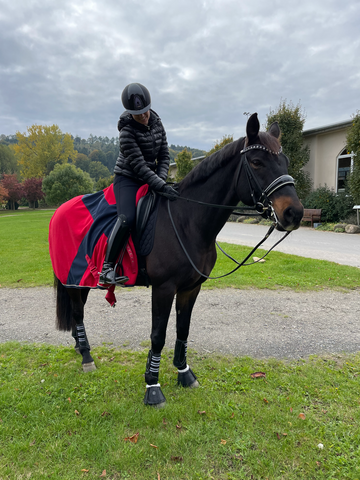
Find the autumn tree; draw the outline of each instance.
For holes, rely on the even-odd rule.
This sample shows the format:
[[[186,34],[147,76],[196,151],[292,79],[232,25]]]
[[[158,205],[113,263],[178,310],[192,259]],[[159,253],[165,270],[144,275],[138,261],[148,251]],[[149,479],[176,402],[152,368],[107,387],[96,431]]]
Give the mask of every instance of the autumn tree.
[[[192,161],[192,154],[186,149],[185,149],[179,153],[175,159],[175,162],[177,166],[177,170],[175,176],[175,182],[179,182],[193,169],[194,165]]]
[[[310,158],[310,150],[308,146],[304,146],[302,133],[305,120],[305,116],[299,104],[295,106],[291,103],[287,104],[283,99],[276,110],[271,110],[267,117],[267,122],[266,127],[269,128],[272,123],[278,121],[281,131],[281,143],[284,153],[289,157],[290,161],[288,170],[290,175],[294,178],[296,190],[300,199],[304,199],[311,192],[312,182],[309,172],[305,172],[303,168],[308,162]]]
[[[62,133],[60,129],[57,125],[47,126],[33,125],[27,129],[28,135],[17,132],[16,135],[18,143],[14,145],[15,154],[23,177],[28,178],[34,177],[41,178],[48,174],[54,169],[55,165],[67,163],[69,159],[74,159],[76,156],[71,135]]]
[[[6,200],[8,196],[8,190],[4,187],[3,186],[1,182],[0,183],[0,205],[2,205]]]
[[[54,169],[43,181],[42,189],[45,194],[46,202],[51,205],[59,205],[76,196],[94,192],[93,191],[94,187],[94,183],[87,172],[84,172],[78,168],[71,164],[58,165],[57,164]]]
[[[44,194],[42,190],[42,184],[43,180],[41,178],[37,178],[33,177],[33,178],[26,179],[23,183],[23,195],[29,203],[29,208],[34,208],[37,201],[44,198]]]
[[[350,192],[356,204],[360,204],[360,110],[358,110],[356,114],[353,116],[352,125],[349,130],[346,138],[348,151],[354,153],[353,168],[352,172],[350,174],[348,184]]]
[[[4,174],[1,183],[2,187],[8,192],[4,195],[4,199],[9,201],[9,206],[11,210],[15,210],[15,203],[21,199],[23,195],[23,188],[22,184],[18,180],[16,174]]]

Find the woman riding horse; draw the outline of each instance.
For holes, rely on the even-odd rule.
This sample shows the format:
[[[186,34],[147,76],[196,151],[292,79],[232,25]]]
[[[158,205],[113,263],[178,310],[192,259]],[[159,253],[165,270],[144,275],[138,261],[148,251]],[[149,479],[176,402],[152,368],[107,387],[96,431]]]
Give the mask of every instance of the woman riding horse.
[[[125,283],[129,280],[127,276],[120,276],[116,273],[115,266],[120,253],[123,249],[128,240],[129,235],[135,223],[135,215],[136,209],[135,202],[136,194],[140,186],[147,184],[153,191],[166,193],[170,199],[174,199],[179,194],[165,182],[168,174],[170,159],[165,130],[159,116],[151,108],[151,98],[148,89],[139,83],[133,83],[126,86],[122,93],[122,103],[126,110],[120,117],[118,123],[120,150],[114,170],[115,176],[113,185],[117,208],[118,217],[108,241],[106,254],[99,280],[99,285],[120,285]]]

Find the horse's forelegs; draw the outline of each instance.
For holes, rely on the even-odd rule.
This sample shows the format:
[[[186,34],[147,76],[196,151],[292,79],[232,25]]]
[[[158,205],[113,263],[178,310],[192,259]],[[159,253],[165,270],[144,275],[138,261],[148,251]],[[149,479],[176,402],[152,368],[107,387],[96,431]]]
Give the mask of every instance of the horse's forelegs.
[[[88,294],[88,290],[73,289],[69,289],[69,295],[71,300],[73,323],[72,335],[76,341],[75,350],[79,352],[82,356],[82,363],[83,371],[86,372],[97,370],[93,359],[90,353],[90,346],[87,337],[83,321],[84,315],[84,307]]]
[[[195,375],[187,363],[187,341],[189,333],[190,323],[192,311],[199,292],[201,287],[199,286],[192,291],[180,292],[177,295],[176,304],[177,326],[177,339],[175,345],[173,365],[178,369],[178,384],[187,387],[187,386],[192,388],[200,386]]]
[[[161,390],[159,380],[159,371],[160,367],[161,353],[165,343],[167,325],[174,296],[173,292],[163,288],[152,288],[152,321],[151,344],[151,349],[148,356],[145,375],[146,387],[146,392],[144,400],[144,404],[160,407],[165,405],[166,400]]]

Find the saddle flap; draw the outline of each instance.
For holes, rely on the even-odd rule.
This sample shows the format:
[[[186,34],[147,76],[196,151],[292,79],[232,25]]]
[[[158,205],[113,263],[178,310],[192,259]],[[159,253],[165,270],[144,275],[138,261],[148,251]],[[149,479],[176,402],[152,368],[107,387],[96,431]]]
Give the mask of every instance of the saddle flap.
[[[151,190],[138,201],[136,215],[136,232],[137,238],[141,238],[145,230],[146,225],[150,215],[154,207],[156,198],[156,194]]]

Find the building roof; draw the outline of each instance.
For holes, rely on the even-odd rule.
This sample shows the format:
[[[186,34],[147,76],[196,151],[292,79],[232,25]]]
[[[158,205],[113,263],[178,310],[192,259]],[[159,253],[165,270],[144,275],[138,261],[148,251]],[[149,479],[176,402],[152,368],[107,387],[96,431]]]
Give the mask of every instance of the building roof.
[[[329,125],[315,128],[303,131],[303,136],[308,136],[318,134],[327,133],[332,131],[350,127],[352,124],[352,120],[347,120],[349,121],[345,121],[334,124]]]

